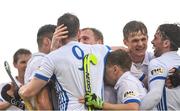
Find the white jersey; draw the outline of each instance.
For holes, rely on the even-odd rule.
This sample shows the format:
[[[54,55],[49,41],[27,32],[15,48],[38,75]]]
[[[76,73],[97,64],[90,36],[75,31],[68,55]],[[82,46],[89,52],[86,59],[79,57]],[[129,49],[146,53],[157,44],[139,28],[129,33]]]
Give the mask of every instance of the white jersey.
[[[44,53],[39,52],[34,54],[33,54],[29,61],[28,60],[26,71],[25,70],[24,82],[25,84],[29,82],[29,80],[31,80],[33,76],[33,71],[37,70],[38,67],[39,69],[42,60],[45,55]]]
[[[176,87],[178,88],[169,89],[165,87],[165,80],[168,75],[169,70],[173,68],[174,67],[178,67],[180,64],[180,57],[175,50],[170,52],[167,52],[163,54],[159,57],[154,59],[150,62],[149,69],[148,79],[149,83],[149,91],[146,97],[144,98],[143,103],[141,107],[141,109],[153,109],[156,105],[158,110],[180,110],[180,96],[179,94],[180,90],[180,86]]]
[[[113,103],[117,103],[117,95],[115,90],[114,87],[107,85],[105,85],[104,88],[104,98],[105,102]]]
[[[148,72],[148,67],[150,60],[152,60],[154,57],[152,53],[148,52],[146,52],[145,57],[142,63],[132,63],[130,71],[131,71],[131,73],[141,81],[144,82],[143,80],[146,78],[147,78]],[[105,92],[104,97],[105,101],[112,103],[118,103],[116,102],[117,100],[116,96],[117,96],[115,91],[113,90],[115,89],[111,89],[114,87],[108,86],[105,85],[104,92]],[[146,82],[145,84],[147,84]]]
[[[45,57],[40,68],[40,69],[35,72],[35,77],[44,80],[48,81],[54,73],[59,83],[57,89],[60,93],[59,98],[59,105],[61,110],[85,110],[85,105],[78,102],[78,98],[83,96],[85,95],[83,67],[83,59],[86,54],[94,54],[97,58],[97,64],[95,65],[90,64],[90,76],[91,80],[92,92],[97,94],[98,96],[102,97],[103,91],[103,77],[105,61],[106,56],[109,51],[109,50],[106,46],[102,45],[90,45],[79,43],[80,42],[71,41],[71,42],[52,52]]]
[[[127,104],[128,103],[135,102],[139,104],[141,103],[141,101],[145,95],[146,95],[147,91],[143,85],[137,78],[132,75],[133,74],[129,72],[131,71],[128,71],[124,73],[118,80],[114,88],[116,90],[117,94],[117,103]]]
[[[2,96],[1,95],[2,88],[7,84],[11,84],[9,83],[1,83],[0,86],[0,102],[6,102]],[[6,109],[7,110],[9,111],[10,110],[23,111],[17,107],[13,105],[9,105],[11,106]],[[21,83],[15,78],[14,79],[16,82],[19,87]]]
[[[131,73],[141,81],[143,81],[143,80],[148,74],[148,67],[150,60],[152,60],[154,57],[152,53],[148,52],[146,52],[145,57],[142,63],[132,63],[131,70],[130,68]]]

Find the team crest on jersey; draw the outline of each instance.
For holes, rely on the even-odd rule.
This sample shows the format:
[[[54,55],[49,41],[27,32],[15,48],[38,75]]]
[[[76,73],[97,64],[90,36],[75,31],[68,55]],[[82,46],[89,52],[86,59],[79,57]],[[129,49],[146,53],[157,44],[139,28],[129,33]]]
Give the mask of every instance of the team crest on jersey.
[[[164,73],[164,69],[162,68],[156,68],[158,69],[153,69],[151,72],[152,75],[156,74],[160,75],[158,74],[163,74]]]
[[[133,91],[128,91],[124,93],[124,98],[127,98],[136,96],[136,93]]]

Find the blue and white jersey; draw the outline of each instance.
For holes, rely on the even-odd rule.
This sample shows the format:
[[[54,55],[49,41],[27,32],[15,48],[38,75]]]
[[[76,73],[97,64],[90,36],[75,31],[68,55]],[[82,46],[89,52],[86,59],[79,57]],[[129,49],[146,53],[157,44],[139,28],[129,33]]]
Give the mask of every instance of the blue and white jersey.
[[[85,94],[84,78],[83,69],[83,59],[86,54],[94,54],[97,58],[97,64],[95,65],[90,64],[90,75],[92,90],[92,92],[97,94],[98,96],[102,97],[103,92],[103,77],[105,61],[106,55],[107,55],[109,51],[108,47],[107,47],[103,45],[92,45],[82,44],[78,42],[72,41],[67,44],[56,50],[47,55],[43,60],[41,66],[38,70],[33,73],[35,73],[35,77],[43,80],[48,81],[51,77],[54,73],[55,74],[58,81],[58,85],[57,89],[60,94],[59,97],[59,106],[61,110],[85,110],[85,105],[78,102],[78,98],[84,96]]]
[[[104,86],[104,100],[105,102],[114,103],[114,104],[117,103],[117,95],[115,90],[113,86],[105,85]]]
[[[42,59],[43,59],[46,54],[39,52],[38,53],[34,53],[28,62],[27,65],[24,78],[24,82],[25,84],[29,82],[32,78],[34,75],[33,76],[33,71],[37,70],[40,66],[41,64]]]
[[[149,52],[146,52],[145,57],[142,63],[132,63],[130,71],[131,71],[131,73],[141,81],[142,81],[146,78],[144,77],[147,77],[148,73],[148,67],[150,60],[152,60],[154,58],[153,53]]]
[[[146,94],[147,92],[146,88],[145,88],[141,82],[128,71],[129,72],[125,72],[119,79],[116,84],[114,88],[115,88],[116,91],[117,89],[117,102],[120,103],[126,104],[128,103],[135,102],[139,104],[141,103],[141,101]]]
[[[27,64],[27,66],[25,72],[24,80],[24,84],[27,84],[32,78],[33,76],[34,78],[34,73],[32,73],[40,67],[42,61],[46,54],[39,52],[32,54],[32,56],[29,60]],[[33,105],[34,108],[36,103],[35,101],[35,97],[32,97],[30,100],[32,105]]]
[[[151,109],[155,107],[159,110],[180,110],[180,96],[179,94],[180,90],[180,86],[177,87],[172,89],[169,89],[165,87],[165,79],[167,78],[169,70],[173,68],[174,67],[178,67],[180,64],[180,57],[177,53],[176,51],[171,51],[163,54],[159,57],[154,59],[150,62],[149,69],[148,79],[149,83],[149,91],[147,95],[144,99],[143,102],[142,109]]]

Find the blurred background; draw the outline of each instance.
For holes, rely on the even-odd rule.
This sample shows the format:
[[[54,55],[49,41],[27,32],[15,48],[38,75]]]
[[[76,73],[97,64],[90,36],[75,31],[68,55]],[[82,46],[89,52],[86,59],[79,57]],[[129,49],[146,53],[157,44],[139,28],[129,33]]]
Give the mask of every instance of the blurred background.
[[[4,61],[6,60],[10,63],[12,72],[14,76],[18,73],[12,64],[13,53],[20,48],[25,48],[30,49],[32,53],[37,52],[37,48],[36,37],[37,31],[42,25],[49,24],[56,24],[58,17],[67,12],[73,13],[79,17],[81,26],[79,28],[89,27],[93,27],[99,29],[103,33],[104,37],[104,43],[111,46],[123,46],[122,37],[123,39],[122,29],[126,23],[132,20],[136,20],[141,21],[147,26],[148,30],[149,40],[148,47],[148,51],[152,51],[152,46],[150,42],[153,38],[155,32],[158,26],[163,23],[180,23],[180,16],[179,12],[180,8],[179,4],[179,0],[1,0],[0,3],[0,65],[0,83],[10,81],[10,80],[4,68]],[[178,53],[180,54],[180,50]]]

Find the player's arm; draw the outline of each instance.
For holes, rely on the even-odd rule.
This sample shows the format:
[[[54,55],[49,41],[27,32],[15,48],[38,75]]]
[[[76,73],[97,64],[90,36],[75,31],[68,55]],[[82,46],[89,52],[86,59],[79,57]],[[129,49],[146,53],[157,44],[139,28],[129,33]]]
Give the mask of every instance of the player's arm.
[[[128,52],[128,48],[127,48],[123,46],[110,46],[111,50],[116,50],[120,49],[124,50]]]
[[[156,61],[152,60],[150,63],[149,67],[149,71],[148,75],[149,79],[149,91],[145,97],[144,97],[140,106],[140,109],[147,110],[151,110],[156,106],[157,106],[161,99],[163,93],[163,89],[165,84],[165,80],[167,75],[167,68],[166,68]]]
[[[45,80],[34,77],[33,77],[31,81],[27,84],[23,86],[19,89],[19,95],[23,97],[23,98],[27,98],[27,99],[34,96],[46,85],[48,81],[45,81]]]
[[[113,104],[105,102],[103,105],[103,108],[101,109],[108,110],[138,110],[139,108],[139,104],[134,102],[134,103],[120,104]]]
[[[157,80],[152,83],[151,84],[153,87],[152,86],[150,90],[147,94],[143,99],[141,104],[140,109],[147,110],[151,110],[160,102],[163,90],[164,83],[165,82],[161,80]]]
[[[106,102],[105,102],[99,97],[95,95],[97,94],[91,93],[87,93],[85,96],[85,103],[86,105],[91,107],[92,106],[95,108],[99,109],[108,110],[138,110],[139,108],[139,103],[135,102],[130,102],[122,104],[113,104]],[[83,100],[81,98],[81,104]]]
[[[10,107],[10,103],[6,102],[0,101],[0,110],[4,110]]]
[[[51,46],[51,51],[55,50],[62,46],[62,39],[64,39],[68,37],[67,33],[68,35],[67,27],[62,24],[63,25],[58,26],[55,31],[53,35]]]
[[[34,77],[31,79],[32,80],[25,85],[23,86],[19,89],[19,95],[23,97],[23,98],[27,98],[27,99],[33,96],[37,95],[38,92],[46,85],[53,74],[54,66],[53,61],[52,63],[52,59],[51,61],[48,56],[46,57],[44,57],[41,63],[41,65],[38,69],[33,72],[34,74],[33,73]]]

